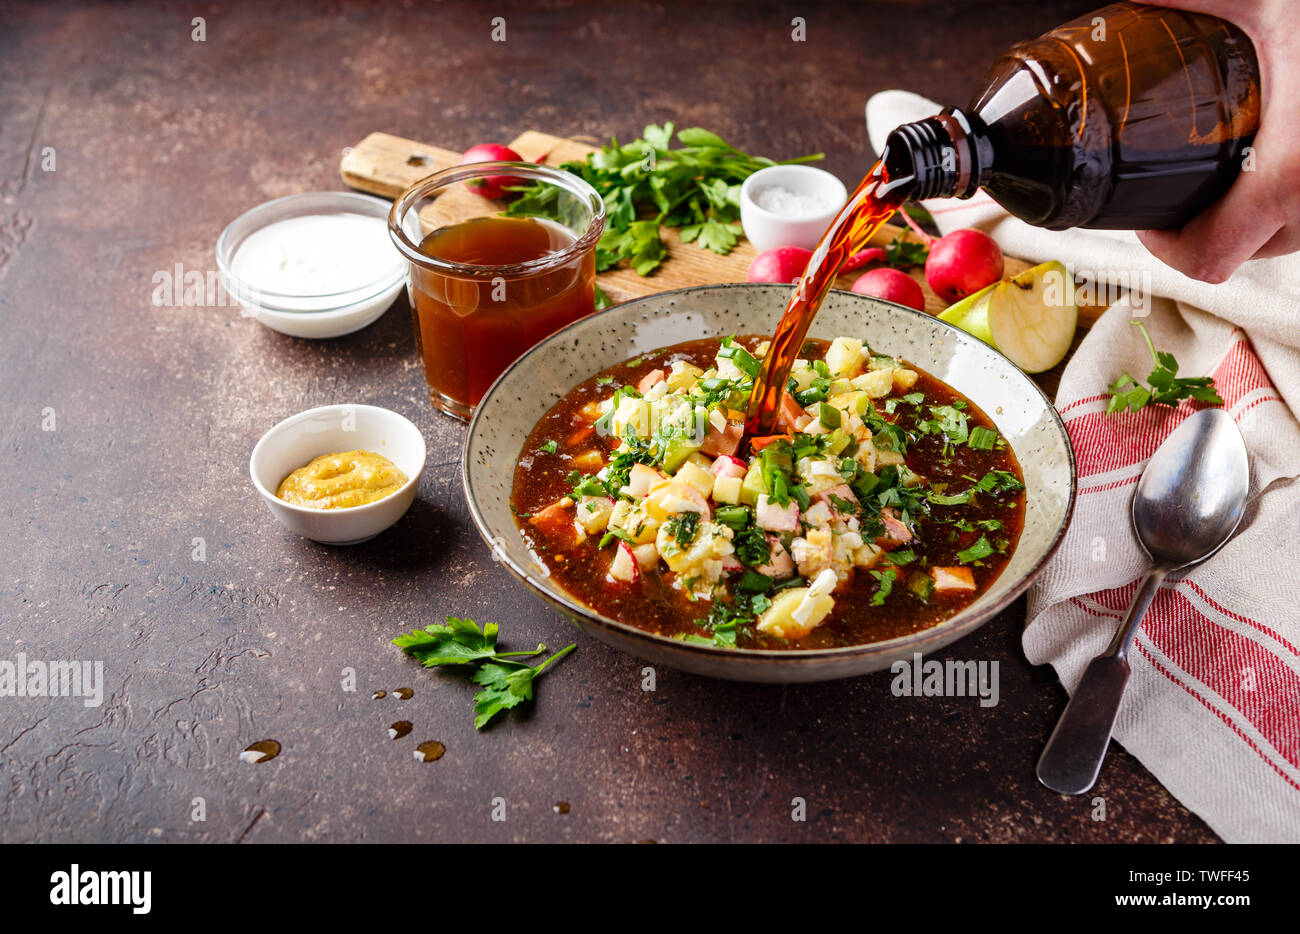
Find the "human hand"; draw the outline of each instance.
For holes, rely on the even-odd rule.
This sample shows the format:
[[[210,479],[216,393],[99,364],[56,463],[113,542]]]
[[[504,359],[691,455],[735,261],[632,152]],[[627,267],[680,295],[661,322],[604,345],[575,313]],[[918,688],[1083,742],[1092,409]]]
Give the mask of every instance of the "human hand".
[[[1296,120],[1295,107],[1300,98],[1300,33],[1293,28],[1295,8],[1288,0],[1160,0],[1158,5],[1219,16],[1237,24],[1254,42],[1261,73],[1261,101],[1260,128],[1253,143],[1255,167],[1241,173],[1222,197],[1178,230],[1144,230],[1137,234],[1145,247],[1160,260],[1192,278],[1211,283],[1224,282],[1245,260],[1283,255],[1300,250],[1300,120]]]

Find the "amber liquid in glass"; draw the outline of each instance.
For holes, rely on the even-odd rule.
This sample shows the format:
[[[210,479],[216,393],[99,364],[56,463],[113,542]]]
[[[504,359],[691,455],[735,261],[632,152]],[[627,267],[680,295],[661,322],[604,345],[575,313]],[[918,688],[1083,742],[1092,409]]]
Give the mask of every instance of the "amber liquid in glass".
[[[499,374],[522,353],[556,330],[594,311],[595,255],[589,250],[535,269],[501,274],[468,270],[458,274],[414,266],[411,275],[412,310],[418,348],[423,360],[431,400],[437,408],[467,417]],[[432,257],[469,266],[507,266],[543,259],[568,249],[577,240],[569,229],[546,219],[498,217],[478,218],[432,231],[421,241],[420,251]]]

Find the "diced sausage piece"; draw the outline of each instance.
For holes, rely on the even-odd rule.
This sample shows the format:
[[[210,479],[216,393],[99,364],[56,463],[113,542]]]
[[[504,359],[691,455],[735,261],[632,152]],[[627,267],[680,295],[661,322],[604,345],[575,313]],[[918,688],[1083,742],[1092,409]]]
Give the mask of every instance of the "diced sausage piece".
[[[975,591],[976,587],[971,569],[964,567],[940,567],[936,566],[931,568],[931,574],[934,581],[934,588],[938,592]]]
[[[770,531],[797,531],[799,510],[797,503],[792,500],[784,507],[771,502],[766,494],[760,494],[757,501],[755,519],[757,527]]]
[[[890,548],[910,542],[913,536],[908,526],[898,518],[892,508],[886,508],[881,511],[881,515],[885,528],[885,534],[877,539],[877,543],[886,548]]]
[[[595,429],[594,425],[587,425],[577,429],[568,436],[565,440],[566,447],[575,447],[589,440],[595,433]]]
[[[770,558],[768,563],[758,567],[758,572],[775,579],[779,579],[789,576],[794,570],[795,566],[792,558],[781,542],[779,538],[774,535],[768,535],[767,538],[770,545]]]
[[[788,393],[783,393],[776,424],[785,431],[797,431],[796,423],[807,414]]]
[[[651,387],[665,379],[665,374],[663,370],[659,369],[654,369],[641,378],[636,387],[639,392],[644,395]]]
[[[554,536],[566,533],[570,537],[577,537],[573,527],[574,515],[573,511],[574,501],[568,497],[564,498],[536,513],[530,518],[530,522],[546,534]]]
[[[756,454],[775,442],[783,440],[788,441],[792,440],[791,434],[779,434],[775,435],[751,437],[750,442],[750,450]]]
[[[707,456],[734,455],[738,449],[744,434],[744,429],[742,423],[728,423],[722,431],[711,425],[699,451]]]
[[[835,514],[841,514],[840,510],[836,508],[834,500],[838,500],[851,503],[857,503],[857,498],[849,486],[841,484],[819,493],[817,498],[828,506]]]

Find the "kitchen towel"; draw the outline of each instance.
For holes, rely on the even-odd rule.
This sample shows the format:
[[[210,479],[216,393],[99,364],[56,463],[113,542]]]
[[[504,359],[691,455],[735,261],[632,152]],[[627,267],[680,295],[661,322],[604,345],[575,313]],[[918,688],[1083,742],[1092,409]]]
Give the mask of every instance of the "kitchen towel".
[[[1129,323],[1138,316],[1148,328],[1157,348],[1175,354],[1183,376],[1211,374],[1227,409],[1243,432],[1251,458],[1251,498],[1239,532],[1218,554],[1161,587],[1130,652],[1132,672],[1113,737],[1147,767],[1170,792],[1228,842],[1300,842],[1300,535],[1300,278],[1300,255],[1248,262],[1225,283],[1210,285],[1187,278],[1152,257],[1130,231],[1040,230],[1014,218],[981,191],[970,199],[926,202],[942,232],[970,226],[991,234],[1007,254],[1038,262],[1059,259],[1085,284],[1080,299],[1108,306],[1066,365],[1055,402],[1068,430],[1079,469],[1075,513],[1061,547],[1030,591],[1023,647],[1032,664],[1050,663],[1071,692],[1088,661],[1108,645],[1149,562],[1130,526],[1130,500],[1143,467],[1160,442],[1197,407],[1186,401],[1176,408],[1151,405],[1135,413],[1105,414],[1107,386],[1124,370],[1143,380],[1153,367],[1141,333]],[[937,114],[941,106],[907,91],[886,91],[872,97],[866,108],[869,137],[877,152],[897,124]]]

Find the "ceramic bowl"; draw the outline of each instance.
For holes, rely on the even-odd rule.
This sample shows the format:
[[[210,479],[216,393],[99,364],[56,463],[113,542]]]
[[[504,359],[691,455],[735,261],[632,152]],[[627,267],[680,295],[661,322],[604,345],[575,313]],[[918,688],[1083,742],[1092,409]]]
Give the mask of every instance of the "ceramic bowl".
[[[309,409],[278,423],[259,440],[250,457],[250,476],[256,489],[278,521],[293,533],[330,545],[349,545],[369,540],[398,521],[413,502],[426,458],[425,444],[419,429],[405,417],[386,409],[367,405],[341,404]],[[409,478],[395,493],[371,503],[355,507],[325,510],[293,505],[274,495],[284,477],[320,455],[361,449],[386,457]]]
[[[383,315],[394,302],[405,284],[405,264],[397,251],[393,249],[392,266],[380,272],[373,281],[361,282],[346,291],[317,294],[287,294],[272,292],[240,279],[234,272],[235,257],[241,245],[250,235],[275,222],[302,216],[346,213],[373,217],[386,223],[390,204],[383,199],[353,192],[324,191],[291,195],[263,203],[241,215],[224,230],[216,246],[216,257],[223,288],[242,309],[241,313],[276,331],[290,336],[312,339],[329,339],[353,333],[366,327]],[[387,232],[381,225],[379,233],[387,240]]]
[[[827,171],[811,166],[795,164],[770,166],[751,174],[742,185],[740,195],[741,223],[746,237],[759,252],[778,247],[793,246],[811,250],[816,246],[834,218],[847,201],[847,190],[839,179]],[[762,192],[768,187],[778,187],[799,195],[815,198],[822,204],[821,208],[800,214],[778,214],[759,205],[758,200]]]
[[[974,603],[935,628],[869,645],[817,650],[740,650],[694,645],[643,631],[588,609],[554,582],[525,544],[509,506],[513,475],[522,445],[535,423],[571,388],[606,366],[682,341],[735,334],[772,333],[790,294],[789,285],[735,284],[682,289],[636,299],[575,322],[538,344],[509,367],[488,391],[470,425],[463,454],[463,482],[472,517],[496,558],[532,591],[595,638],[652,662],[718,678],[766,682],[805,682],[853,676],[889,667],[894,661],[933,652],[980,627],[1025,591],[1059,544],[1071,513],[1075,489],[1075,464],[1065,429],[1053,406],[1033,381],[993,348],[931,315],[870,297],[839,291],[831,292],[812,327],[810,336],[827,339],[842,335],[864,338],[873,350],[910,361],[964,394],[992,418],[1020,461],[1027,490],[1025,525],[1019,543],[1002,575]]]

